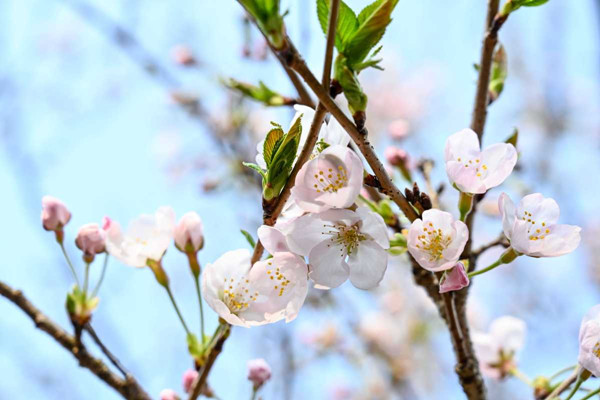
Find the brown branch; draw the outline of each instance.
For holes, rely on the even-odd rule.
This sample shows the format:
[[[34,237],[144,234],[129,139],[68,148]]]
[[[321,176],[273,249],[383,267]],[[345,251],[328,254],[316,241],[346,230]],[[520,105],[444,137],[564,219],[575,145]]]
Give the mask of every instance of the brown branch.
[[[6,298],[17,306],[33,320],[37,328],[45,332],[55,340],[75,357],[79,362],[80,366],[88,369],[100,379],[117,391],[124,399],[139,400],[151,400],[150,396],[146,393],[133,376],[128,375],[124,380],[111,371],[105,363],[101,360],[92,356],[82,344],[78,342],[76,338],[65,331],[46,316],[38,309],[25,297],[21,291],[13,289],[6,284],[0,281],[0,295]]]
[[[319,102],[308,134],[307,139],[301,152],[283,189],[272,205],[268,204],[263,205],[263,223],[272,227],[276,222],[291,194],[291,190],[294,186],[296,177],[303,165],[307,162],[311,155],[318,138],[318,135],[327,111],[323,104]],[[322,80],[322,88],[328,88],[330,83],[330,79],[333,56],[333,49],[335,41],[335,28],[337,25],[337,19],[339,7],[339,0],[333,0],[330,11],[328,30]],[[251,262],[254,263],[260,259],[264,250],[262,243],[258,241],[255,247]]]
[[[576,369],[573,374],[572,374],[567,378],[557,387],[544,399],[551,400],[557,398],[560,394],[569,388],[577,379],[578,375],[578,371]]]
[[[479,256],[484,252],[491,248],[498,246],[508,247],[510,245],[509,244],[506,238],[503,233],[498,237],[498,238],[472,251],[470,255],[473,262],[476,262]]]
[[[115,355],[110,352],[108,348],[104,344],[99,337],[89,322],[82,328],[89,333],[93,340],[103,353],[118,370],[122,373],[124,377],[128,377],[129,373],[125,367],[121,363]]]
[[[196,381],[193,383],[188,400],[196,400],[201,393],[207,381],[210,372],[215,362],[222,350],[225,342],[229,336],[232,327],[228,324],[224,324],[217,334],[217,337],[212,339],[216,342],[211,349]]]

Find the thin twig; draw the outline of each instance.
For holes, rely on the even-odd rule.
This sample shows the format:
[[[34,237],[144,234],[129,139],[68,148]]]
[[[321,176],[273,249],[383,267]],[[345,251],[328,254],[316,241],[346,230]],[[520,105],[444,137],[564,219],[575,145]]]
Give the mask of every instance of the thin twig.
[[[89,322],[82,328],[89,333],[93,340],[105,355],[118,370],[122,373],[124,377],[128,377],[130,375],[126,368],[122,364],[115,355],[110,352],[108,348],[103,343]]]
[[[51,320],[38,309],[25,297],[21,291],[13,289],[8,285],[0,281],[0,295],[6,298],[13,303],[29,316],[35,323],[36,327],[45,332],[55,340],[75,357],[79,362],[80,366],[86,368],[111,387],[121,394],[125,399],[146,400],[151,400],[151,398],[139,384],[133,376],[127,375],[126,379],[121,378],[111,371],[105,363],[101,360],[92,356],[83,345],[79,343],[75,337],[69,334]]]
[[[498,246],[508,247],[509,243],[503,233],[498,238],[476,249],[471,252],[471,259],[475,261],[476,261],[481,254],[491,248]]]
[[[577,379],[578,374],[578,370],[577,369],[567,378],[557,387],[544,399],[550,400],[556,398],[563,392],[569,388]]]

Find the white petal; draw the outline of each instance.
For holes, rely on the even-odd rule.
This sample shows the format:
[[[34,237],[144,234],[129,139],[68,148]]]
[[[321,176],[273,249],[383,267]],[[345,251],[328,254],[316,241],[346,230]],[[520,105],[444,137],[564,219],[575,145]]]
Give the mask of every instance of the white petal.
[[[483,193],[486,191],[486,186],[484,182],[477,174],[476,168],[472,166],[466,166],[463,160],[462,162],[451,160],[446,162],[446,170],[449,180],[457,186],[459,190],[465,193],[470,193],[474,194]],[[477,154],[472,157],[477,157]]]
[[[497,143],[485,149],[481,154],[481,163],[488,168],[482,173],[487,174],[483,180],[487,189],[495,187],[501,184],[511,173],[517,161],[518,156],[515,147],[511,144],[501,143]]]
[[[545,235],[544,239],[533,241],[530,251],[530,255],[538,257],[555,257],[570,253],[578,247],[581,239],[580,234],[581,228],[577,226],[559,224],[550,226],[547,230],[551,232]]]
[[[348,278],[349,272],[349,267],[345,260],[345,250],[344,246],[335,244],[329,241],[323,241],[313,248],[309,255],[309,261],[311,268],[309,275],[314,282],[322,286],[333,288],[339,286]]]
[[[364,234],[368,235],[380,246],[385,249],[389,249],[389,241],[387,225],[385,223],[382,216],[372,211],[367,207],[362,206],[357,208],[355,212],[361,218],[362,222],[360,231]]]
[[[525,212],[532,214],[531,217],[526,216],[526,220],[529,218],[539,224],[545,223],[547,226],[555,224],[558,220],[560,212],[558,204],[552,198],[546,198],[539,193],[535,193],[526,196],[521,200],[517,208],[517,218],[523,218]]]
[[[350,143],[350,138],[346,131],[344,130],[336,119],[332,117],[327,124],[327,128],[324,132],[322,139],[331,146],[336,145],[340,145],[345,147]]]
[[[285,236],[282,232],[275,228],[267,225],[263,225],[258,228],[257,234],[260,241],[263,245],[266,251],[273,255],[274,254],[280,252],[285,252],[289,251],[289,249]]]
[[[445,161],[457,161],[459,157],[463,161],[475,158],[479,155],[480,147],[478,137],[476,133],[470,129],[464,129],[448,137],[445,147]]]
[[[350,280],[354,286],[360,289],[370,289],[376,287],[383,278],[387,267],[388,254],[381,246],[373,241],[361,241],[355,252],[348,257],[348,265],[350,269]]]
[[[511,238],[513,227],[516,217],[516,210],[515,205],[508,195],[506,193],[502,193],[499,197],[498,202],[498,206],[502,216],[502,224],[504,233],[507,238],[511,241]]]
[[[490,326],[490,333],[500,345],[503,350],[507,353],[517,353],[523,346],[525,342],[526,328],[525,322],[517,318],[510,316],[504,316],[494,320]]]
[[[499,360],[499,350],[498,344],[493,336],[489,334],[478,332],[472,332],[472,340],[475,352],[477,357],[481,363],[488,364],[496,364]]]
[[[308,256],[311,250],[319,243],[326,239],[322,233],[327,229],[324,226],[324,221],[317,216],[320,214],[308,214],[294,220],[290,225],[288,236],[286,237],[288,245],[291,251],[302,256]]]

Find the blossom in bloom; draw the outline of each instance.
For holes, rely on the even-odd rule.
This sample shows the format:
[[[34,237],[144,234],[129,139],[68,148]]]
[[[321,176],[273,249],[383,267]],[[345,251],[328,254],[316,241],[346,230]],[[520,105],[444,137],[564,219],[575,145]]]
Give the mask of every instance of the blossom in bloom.
[[[160,400],[180,400],[180,398],[174,390],[170,389],[164,389],[160,392],[159,397],[160,395]]]
[[[299,207],[308,212],[320,212],[332,208],[346,208],[351,206],[355,201],[362,187],[363,177],[363,165],[361,160],[353,151],[346,147],[338,145],[334,145],[327,148],[316,157],[304,164],[296,177],[295,184],[291,191]]]
[[[146,266],[148,260],[159,261],[173,239],[173,234],[175,223],[175,213],[171,207],[160,207],[153,215],[143,214],[129,224],[127,232],[123,233],[118,222],[106,218],[104,228],[106,231],[106,248],[109,254],[127,265],[138,267],[142,267]]]
[[[484,193],[488,190],[501,184],[510,174],[516,164],[518,156],[515,148],[512,144],[500,143],[492,145],[481,151],[477,134],[469,129],[464,129],[448,137],[446,143],[445,152],[446,172],[451,182],[456,185],[461,192],[468,193]]]
[[[354,211],[343,209],[334,209],[315,214],[311,213],[298,218],[292,222],[287,238],[287,244],[294,253],[308,257],[310,266],[310,278],[321,288],[332,288],[340,285],[349,278],[354,286],[361,289],[369,289],[378,285],[384,275],[387,265],[389,242],[386,225],[381,216],[364,207],[359,207]]]
[[[538,193],[526,195],[516,207],[508,195],[502,193],[498,201],[501,214],[504,234],[510,242],[511,246],[516,252],[534,257],[551,257],[563,255],[571,252],[576,249],[580,241],[580,227],[571,225],[557,224],[560,212],[558,204],[552,198],[546,198]]]
[[[408,251],[423,268],[434,272],[446,270],[450,269],[455,266],[461,254],[468,239],[468,227],[462,222],[454,219],[450,213],[435,209],[432,209],[424,211],[421,219],[414,220],[409,229],[407,243]]]
[[[517,355],[525,343],[526,326],[525,322],[517,318],[510,316],[504,316],[494,320],[490,326],[489,333],[473,332],[472,339],[476,355],[480,363],[483,373],[488,377],[497,379],[505,377],[516,365],[517,359]]]
[[[41,219],[44,230],[51,231],[61,230],[69,221],[71,217],[71,214],[64,203],[60,200],[54,197],[46,195],[42,199],[42,206]]]
[[[174,239],[177,248],[183,252],[190,251],[195,253],[202,248],[204,244],[203,227],[202,221],[199,215],[195,212],[189,212],[183,215],[183,216],[175,227],[174,232]]]
[[[253,383],[255,388],[261,387],[265,383],[271,378],[271,369],[268,363],[264,359],[260,358],[259,359],[255,359],[247,361],[247,379]]]
[[[329,146],[340,145],[346,147],[349,143],[350,137],[337,121],[334,117],[328,122],[323,122],[317,138],[317,143],[323,143]],[[294,105],[296,113],[289,127],[293,126],[297,119],[301,117],[301,127],[302,129],[297,154],[301,152],[307,139],[310,127],[314,118],[315,110],[307,106],[301,105]],[[266,169],[266,165],[263,154],[264,139],[257,144],[257,151],[256,162],[261,168]]]
[[[84,252],[84,258],[87,262],[91,262],[96,254],[104,253],[105,249],[105,240],[106,234],[104,230],[99,227],[97,223],[91,223],[82,226],[79,230],[75,240],[77,247]]]
[[[307,266],[301,258],[289,252],[283,252],[275,253],[272,258],[257,262],[251,267],[251,254],[246,248],[225,253],[213,263],[206,266],[202,278],[202,295],[211,308],[222,318],[231,324],[246,327],[276,322],[285,318],[287,322],[293,320],[297,315],[306,297],[308,288],[307,279]]]
[[[590,309],[583,319],[580,327],[579,338],[579,349],[578,362],[582,367],[591,372],[594,376],[599,377],[600,375],[600,305],[596,305]]]
[[[185,393],[189,393],[195,380],[198,378],[199,373],[194,369],[189,369],[185,371],[183,375],[182,382]]]
[[[459,290],[469,285],[470,282],[468,277],[467,272],[464,266],[461,262],[458,262],[452,269],[448,270],[442,278],[439,289],[439,293],[442,293]]]

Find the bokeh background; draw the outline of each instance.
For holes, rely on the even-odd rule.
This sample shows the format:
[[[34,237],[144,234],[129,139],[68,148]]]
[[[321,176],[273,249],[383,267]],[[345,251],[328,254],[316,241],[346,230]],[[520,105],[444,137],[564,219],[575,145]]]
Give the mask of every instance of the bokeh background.
[[[265,135],[272,120],[287,126],[294,111],[289,108],[266,109],[229,91],[219,81],[228,77],[255,83],[261,80],[282,94],[296,95],[282,70],[235,1],[87,0],[5,0],[0,3],[0,177],[2,216],[0,280],[20,289],[51,318],[68,328],[63,299],[73,281],[52,236],[40,228],[40,197],[49,193],[66,201],[74,215],[67,229],[68,251],[79,261],[73,240],[78,225],[100,221],[105,214],[124,223],[139,214],[152,212],[160,205],[172,205],[178,214],[196,210],[204,220],[207,242],[199,257],[204,265],[228,250],[248,246],[239,229],[255,233],[262,217],[256,177],[240,164],[255,157],[255,143]],[[508,56],[508,77],[503,94],[490,108],[484,143],[502,141],[519,127],[519,170],[500,188],[490,192],[476,219],[475,247],[497,238],[501,228],[493,201],[503,189],[516,198],[538,190],[561,204],[561,222],[583,226],[583,243],[575,253],[555,259],[521,259],[475,280],[469,302],[472,329],[485,331],[493,318],[509,314],[527,321],[528,336],[519,360],[522,371],[530,376],[547,375],[576,362],[578,322],[587,309],[600,301],[599,131],[600,69],[600,2],[593,0],[552,0],[543,7],[516,11],[499,34]],[[210,383],[220,399],[250,399],[251,385],[245,378],[247,359],[263,357],[273,366],[273,378],[262,391],[263,399],[461,399],[462,393],[454,374],[449,335],[425,294],[412,283],[408,261],[402,256],[391,259],[382,287],[365,293],[347,284],[332,292],[312,291],[297,321],[250,329],[235,328],[211,375]],[[433,184],[446,182],[442,161],[444,137],[469,125],[485,11],[484,0],[401,1],[383,41],[383,72],[372,70],[360,75],[369,97],[368,128],[380,154],[391,143],[408,151],[415,164],[422,158],[434,159]],[[181,374],[192,365],[186,353],[185,337],[168,300],[149,270],[129,268],[111,259],[93,322],[98,333],[154,397],[165,387],[181,391]],[[0,298],[0,399],[119,399],[118,395],[82,368],[12,304]],[[325,40],[317,23],[315,1],[286,0],[288,32],[319,77]],[[190,326],[198,326],[194,286],[184,257],[171,247],[164,264]],[[502,382],[488,381],[491,399],[531,399],[531,389],[513,378]],[[194,54],[197,64],[185,67],[175,62],[174,51],[181,44]],[[455,210],[456,192],[447,186],[440,199],[447,209]],[[480,266],[494,261],[501,249],[493,249],[480,256]],[[210,309],[207,324],[216,327],[217,316]],[[354,0],[347,2],[357,10],[367,2]],[[101,263],[97,260],[91,271],[97,278]],[[395,143],[391,133],[408,133]],[[397,185],[408,186],[397,173]],[[417,171],[414,179],[424,185]]]

